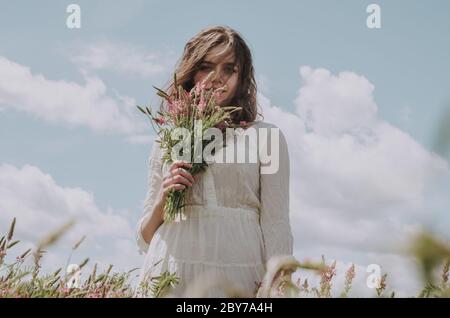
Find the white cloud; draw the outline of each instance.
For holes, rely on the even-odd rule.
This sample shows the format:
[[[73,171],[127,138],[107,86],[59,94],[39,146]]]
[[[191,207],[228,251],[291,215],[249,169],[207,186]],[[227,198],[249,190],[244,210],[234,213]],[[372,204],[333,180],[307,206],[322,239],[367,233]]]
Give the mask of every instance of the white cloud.
[[[81,46],[81,48],[77,48],[71,58],[72,61],[81,67],[94,70],[110,70],[122,74],[138,76],[142,78],[147,78],[162,74],[168,74],[175,64],[174,54],[170,53],[147,52],[145,49],[126,43],[116,43],[105,41]]]
[[[297,112],[302,119],[308,129],[322,136],[327,136],[345,133],[345,132],[358,134],[363,132],[374,125],[377,108],[372,95],[374,87],[368,80],[351,72],[343,72],[336,76],[332,76],[328,70],[322,69],[313,69],[309,67],[303,67],[299,70],[304,83],[300,89],[296,100]]]
[[[346,262],[358,262],[365,265],[371,259],[370,253],[377,253],[380,264],[391,253],[402,253],[411,236],[422,228],[422,222],[429,224],[434,216],[431,206],[435,207],[435,198],[445,196],[434,185],[439,176],[449,176],[448,162],[425,149],[408,135],[379,117],[373,95],[374,87],[366,78],[350,72],[343,72],[333,76],[328,70],[302,67],[300,73],[303,82],[295,100],[296,114],[289,113],[271,104],[268,98],[260,94],[259,99],[266,120],[280,126],[288,141],[291,165],[291,221],[294,232],[297,257],[318,257],[325,252],[332,253],[324,256]],[[397,288],[414,293],[411,288],[418,285],[399,279],[394,279]],[[389,261],[386,272],[400,273],[405,262]],[[342,249],[348,250],[343,254]]]
[[[136,103],[130,97],[117,96],[113,98],[108,95],[107,88],[103,81],[95,76],[84,74],[84,85],[69,81],[47,79],[43,74],[33,74],[29,68],[0,56],[0,102],[1,107],[25,112],[36,116],[49,122],[72,126],[86,126],[95,131],[124,133],[129,134],[142,132],[146,127],[145,123],[136,119],[139,114],[133,115],[132,109]]]
[[[112,262],[117,267],[128,271],[130,266],[140,266],[140,260],[134,238],[134,224],[131,220],[130,215],[135,215],[128,211],[116,211],[111,208],[101,209],[96,205],[93,194],[82,189],[74,187],[61,187],[50,175],[43,172],[37,167],[26,165],[20,168],[7,164],[0,164],[0,220],[1,230],[6,230],[13,218],[17,218],[15,238],[28,242],[36,242],[71,219],[75,219],[76,223],[61,239],[55,246],[50,247],[50,252],[60,258],[57,263],[54,258],[45,260],[49,270],[64,265],[71,248],[84,234],[87,238],[80,250],[73,258],[71,262],[81,262],[84,258],[89,256],[92,264],[96,262],[105,266]]]

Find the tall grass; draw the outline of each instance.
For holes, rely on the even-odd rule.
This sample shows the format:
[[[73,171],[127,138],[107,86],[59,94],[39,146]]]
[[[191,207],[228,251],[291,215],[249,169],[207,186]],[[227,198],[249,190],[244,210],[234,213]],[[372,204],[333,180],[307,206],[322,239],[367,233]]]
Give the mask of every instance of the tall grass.
[[[139,268],[135,268],[125,272],[114,272],[111,264],[103,273],[97,273],[97,263],[88,277],[76,287],[70,281],[74,273],[66,274],[61,267],[48,274],[41,274],[41,263],[47,249],[53,244],[73,225],[73,220],[67,223],[40,241],[34,251],[28,249],[20,254],[10,263],[6,263],[6,257],[14,247],[16,251],[21,241],[13,239],[17,220],[14,218],[7,234],[0,238],[0,297],[41,297],[64,298],[123,298],[134,297],[137,291],[144,297],[173,297],[173,287],[179,283],[179,279],[175,273],[165,272],[156,277],[150,277],[134,288],[130,282],[130,275]],[[335,261],[327,265],[323,256],[321,263],[299,262],[292,256],[278,256],[269,260],[264,278],[256,288],[253,297],[313,297],[326,298],[333,297],[331,290],[337,273]],[[450,246],[429,234],[420,234],[411,245],[411,254],[417,258],[424,282],[423,290],[415,297],[450,297],[449,269],[450,265]],[[320,278],[319,286],[311,286],[307,279],[299,277],[295,284],[292,280],[292,274],[300,269],[315,272]],[[343,289],[339,296],[344,298],[349,296],[355,274],[355,265],[353,264],[346,269]],[[378,287],[375,291],[375,297],[395,297],[395,292],[385,296],[388,274],[383,274]],[[207,291],[206,285],[199,285],[189,289],[186,297],[202,297]],[[223,287],[229,297],[247,297],[223,282]],[[67,262],[69,263],[71,255],[84,241],[84,236],[72,248]],[[85,258],[75,269],[80,270],[89,262],[89,258]],[[32,258],[33,265],[29,267],[24,266],[24,261],[28,258]],[[440,268],[439,278],[433,274]]]

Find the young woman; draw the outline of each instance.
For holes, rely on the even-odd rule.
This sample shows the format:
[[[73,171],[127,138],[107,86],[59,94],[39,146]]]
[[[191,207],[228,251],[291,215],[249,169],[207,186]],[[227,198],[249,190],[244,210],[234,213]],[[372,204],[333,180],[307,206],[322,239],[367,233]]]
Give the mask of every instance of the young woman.
[[[228,297],[230,290],[238,291],[240,295],[253,297],[265,273],[267,261],[274,255],[292,255],[293,241],[289,219],[289,156],[285,136],[278,130],[276,148],[268,142],[264,147],[267,153],[278,151],[278,169],[271,173],[261,173],[263,166],[259,154],[256,162],[235,163],[229,162],[229,158],[210,164],[205,171],[193,177],[187,170],[192,165],[178,161],[168,165],[162,165],[162,151],[155,141],[149,160],[148,192],[145,201],[143,215],[137,225],[137,242],[140,252],[146,256],[138,280],[139,285],[149,283],[149,278],[157,276],[166,271],[177,274],[179,281],[172,293],[178,297],[193,296],[192,292],[199,286],[205,290],[204,297]],[[217,26],[202,30],[186,44],[182,58],[176,70],[178,82],[188,91],[213,71],[206,88],[218,88],[226,85],[226,90],[215,99],[220,106],[229,105],[241,106],[243,110],[232,114],[233,121],[237,123],[244,121],[251,127],[226,133],[226,147],[247,143],[245,137],[247,129],[252,129],[268,131],[266,140],[270,142],[275,125],[262,121],[257,121],[256,85],[250,50],[241,36],[229,27]],[[163,208],[169,192],[173,189],[187,189],[186,200],[186,219],[163,223]],[[173,88],[173,82],[168,87],[169,93]],[[219,156],[226,152],[219,152],[214,155]],[[138,292],[136,296],[144,295]]]

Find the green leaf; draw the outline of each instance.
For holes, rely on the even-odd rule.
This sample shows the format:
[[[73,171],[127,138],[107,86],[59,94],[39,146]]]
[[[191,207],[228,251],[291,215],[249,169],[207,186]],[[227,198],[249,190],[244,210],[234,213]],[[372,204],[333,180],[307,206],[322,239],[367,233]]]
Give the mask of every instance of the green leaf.
[[[138,104],[137,107],[143,114],[147,114],[146,113],[143,108],[141,108]]]
[[[157,94],[162,97],[168,99],[171,97],[164,91],[154,86],[151,86],[159,92]]]
[[[7,249],[11,248],[20,242],[20,240],[15,240],[17,241],[12,242],[7,245]]]

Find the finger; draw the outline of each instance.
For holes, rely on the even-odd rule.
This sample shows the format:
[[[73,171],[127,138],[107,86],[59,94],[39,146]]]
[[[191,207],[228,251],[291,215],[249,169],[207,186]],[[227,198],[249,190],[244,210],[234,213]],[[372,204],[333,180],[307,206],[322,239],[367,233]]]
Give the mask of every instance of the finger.
[[[163,188],[167,188],[169,186],[173,184],[183,184],[187,186],[191,186],[194,184],[188,180],[188,179],[181,175],[175,175],[177,176],[170,177],[165,179],[162,183]]]
[[[185,169],[180,167],[172,171],[174,175],[180,174],[186,178],[187,179],[191,181],[191,183],[192,183],[196,182],[191,173],[190,173]]]
[[[170,180],[173,176],[171,171],[169,171],[165,173],[163,177],[163,181]]]
[[[171,165],[169,169],[169,171],[171,171],[180,167],[183,167],[192,168],[192,164],[186,161],[185,161],[177,160],[179,161],[174,161]]]
[[[192,181],[191,183],[188,179],[181,175],[175,175],[169,182],[169,184],[175,183],[179,183],[183,184],[187,186],[192,186]]]
[[[169,179],[175,175],[174,170],[175,170],[182,166],[181,163],[182,162],[175,162],[170,165],[168,170],[164,173],[163,180]]]
[[[173,184],[171,185],[164,190],[164,194],[166,194],[166,195],[172,190],[182,190],[186,188],[187,187],[181,184]]]
[[[169,177],[166,178],[162,183],[163,188],[167,188],[169,186],[173,184],[175,184],[178,182],[174,181],[174,177],[169,176]]]

